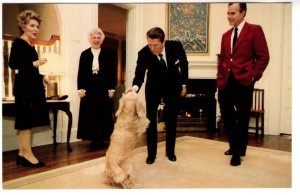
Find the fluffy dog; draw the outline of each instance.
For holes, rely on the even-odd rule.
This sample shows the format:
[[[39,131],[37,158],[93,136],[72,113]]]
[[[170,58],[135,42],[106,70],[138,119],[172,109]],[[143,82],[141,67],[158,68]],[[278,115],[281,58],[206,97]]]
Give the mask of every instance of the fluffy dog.
[[[139,97],[136,92],[129,92],[124,94],[120,100],[119,107],[118,111],[116,112],[117,120],[114,127],[114,130],[111,136],[111,140],[110,145],[106,153],[106,159],[104,172],[105,182],[110,185],[116,186],[120,186],[123,188],[133,188],[135,184],[132,179],[133,164],[132,161],[133,151],[137,142],[138,138],[145,132],[148,126],[150,121],[146,117],[146,112],[145,103]]]

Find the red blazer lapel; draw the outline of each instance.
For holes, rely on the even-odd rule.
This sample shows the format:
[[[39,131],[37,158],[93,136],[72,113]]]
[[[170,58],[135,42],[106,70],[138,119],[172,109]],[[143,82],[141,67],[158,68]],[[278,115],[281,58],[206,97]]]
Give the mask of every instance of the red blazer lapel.
[[[246,36],[249,31],[250,27],[250,26],[246,21],[242,29],[242,30],[239,35],[237,41],[233,50],[233,54],[236,49]]]

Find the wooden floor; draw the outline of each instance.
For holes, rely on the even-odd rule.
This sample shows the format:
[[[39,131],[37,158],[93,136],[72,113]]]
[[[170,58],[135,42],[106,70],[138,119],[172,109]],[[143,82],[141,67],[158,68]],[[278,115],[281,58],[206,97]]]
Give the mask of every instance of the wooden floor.
[[[34,153],[38,158],[46,163],[46,166],[42,168],[26,168],[21,166],[17,167],[15,159],[18,152],[17,150],[7,152],[3,152],[3,182],[37,173],[43,172],[61,167],[70,165],[94,159],[105,156],[106,149],[99,150],[95,150],[89,149],[89,141],[79,141],[77,142],[72,142],[71,145],[73,151],[69,153],[67,152],[66,143],[61,143],[56,146],[52,145],[48,145],[36,147],[33,148]],[[255,134],[249,134],[249,144],[247,145],[253,146],[279,150],[291,152],[291,137],[287,136],[282,136],[266,135],[262,138],[261,136],[256,137]],[[207,133],[203,132],[195,133],[182,133],[178,132],[176,137],[186,136],[186,135],[221,141],[227,141],[226,137],[222,134],[214,133]],[[158,141],[165,141],[165,133],[158,133]],[[141,142],[137,146],[144,146],[146,142],[144,137]]]

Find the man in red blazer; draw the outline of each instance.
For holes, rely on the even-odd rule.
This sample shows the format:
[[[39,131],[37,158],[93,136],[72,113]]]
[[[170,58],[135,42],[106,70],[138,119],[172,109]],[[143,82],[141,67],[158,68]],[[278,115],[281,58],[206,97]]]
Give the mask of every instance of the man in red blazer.
[[[233,166],[237,166],[241,164],[240,155],[245,157],[248,139],[248,132],[250,113],[252,102],[252,95],[255,82],[260,79],[269,62],[269,53],[267,44],[264,33],[261,26],[247,23],[244,19],[247,9],[246,3],[229,3],[228,6],[227,18],[232,28],[222,35],[221,50],[218,63],[217,81],[218,93],[218,99],[223,120],[228,137],[230,149],[225,152],[225,155],[232,155],[230,163]]]

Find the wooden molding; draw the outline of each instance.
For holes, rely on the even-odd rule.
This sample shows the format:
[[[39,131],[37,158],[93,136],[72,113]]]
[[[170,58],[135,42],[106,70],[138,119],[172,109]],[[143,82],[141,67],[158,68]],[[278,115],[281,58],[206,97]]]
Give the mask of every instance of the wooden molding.
[[[60,36],[56,35],[52,35],[50,39],[51,40],[46,41],[48,40],[44,41],[46,40],[35,40],[33,43],[37,45],[43,45],[47,46],[51,45],[55,43],[55,41],[60,41],[60,39],[61,41]],[[13,36],[8,34],[3,34],[2,37],[3,40],[9,40],[13,41],[16,37]]]

